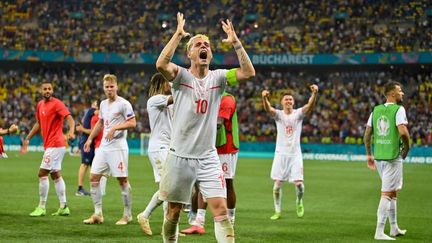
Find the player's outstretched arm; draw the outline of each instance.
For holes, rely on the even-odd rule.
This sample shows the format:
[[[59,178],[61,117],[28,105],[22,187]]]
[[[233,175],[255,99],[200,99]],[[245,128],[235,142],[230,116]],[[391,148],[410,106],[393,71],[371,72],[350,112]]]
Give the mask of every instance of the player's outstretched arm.
[[[374,170],[375,168],[374,158],[372,154],[371,143],[372,145],[372,133],[373,131],[371,127],[367,126],[365,130],[364,136],[363,138],[365,146],[367,157],[367,164],[368,168]]]
[[[318,86],[314,84],[312,85],[310,85],[311,95],[311,96],[308,101],[308,103],[304,106],[302,108],[303,113],[307,115],[309,115],[313,110],[315,106],[318,92]]]
[[[18,126],[16,124],[12,124],[9,128],[6,129],[0,128],[0,136],[14,133],[18,130]]]
[[[227,38],[221,41],[231,44],[234,48],[237,55],[239,61],[240,67],[236,69],[236,77],[238,81],[244,81],[255,77],[255,70],[251,61],[249,57],[236,34],[232,23],[230,20],[226,20],[226,22],[222,21],[222,27],[224,31],[227,35]]]
[[[190,34],[184,31],[185,20],[182,13],[177,13],[177,27],[176,31],[170,40],[164,48],[158,58],[156,64],[157,69],[166,79],[170,81],[174,79],[177,75],[178,69],[177,65],[171,62],[173,55],[181,40],[185,37],[190,36]]]
[[[262,99],[264,110],[272,116],[274,116],[276,115],[276,111],[271,105],[269,100],[268,99],[270,95],[269,91],[267,90],[263,90],[262,93]]]

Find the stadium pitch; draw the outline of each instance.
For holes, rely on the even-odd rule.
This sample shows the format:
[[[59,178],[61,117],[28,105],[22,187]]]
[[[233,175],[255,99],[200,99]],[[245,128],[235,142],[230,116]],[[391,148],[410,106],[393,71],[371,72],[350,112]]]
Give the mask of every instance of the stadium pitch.
[[[292,185],[284,184],[282,203],[282,219],[273,222],[268,218],[273,214],[272,183],[269,177],[272,159],[251,159],[239,158],[235,181],[237,196],[236,223],[236,242],[372,242],[376,223],[376,213],[379,200],[380,181],[376,172],[367,169],[366,163],[331,161],[333,162],[305,161],[305,194],[304,198],[305,214],[303,218],[297,218],[295,211],[295,191]],[[101,225],[83,225],[82,220],[93,214],[93,206],[90,197],[78,197],[74,195],[77,189],[77,175],[81,157],[72,157],[66,154],[63,163],[63,176],[66,183],[68,205],[71,210],[71,215],[66,217],[50,216],[58,207],[58,200],[51,180],[47,207],[47,215],[38,219],[27,216],[39,204],[37,171],[43,154],[34,152],[23,155],[9,151],[9,159],[0,159],[0,185],[1,189],[0,218],[0,242],[161,242],[162,208],[158,208],[150,218],[154,236],[147,236],[142,233],[135,216],[143,210],[157,187],[153,180],[152,170],[146,156],[131,155],[129,161],[129,176],[132,189],[134,222],[125,226],[116,226],[115,223],[122,215],[123,210],[119,186],[114,178],[108,178],[107,194],[103,199],[105,223]],[[408,230],[407,235],[396,239],[401,242],[432,242],[432,178],[432,165],[404,164],[404,187],[398,198],[398,222],[400,227]],[[207,234],[180,237],[179,242],[215,242],[211,213],[207,213],[206,224]],[[180,229],[187,228],[187,214],[182,214]],[[89,189],[88,180],[85,188]]]

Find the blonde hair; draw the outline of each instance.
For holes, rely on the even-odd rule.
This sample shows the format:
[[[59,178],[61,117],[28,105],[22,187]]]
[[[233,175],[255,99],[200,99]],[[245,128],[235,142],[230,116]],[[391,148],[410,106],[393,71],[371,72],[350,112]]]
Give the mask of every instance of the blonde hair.
[[[204,40],[209,42],[210,44],[210,40],[209,37],[203,34],[198,34],[190,38],[186,45],[186,49],[188,53],[192,44],[195,39],[200,38],[204,39]]]
[[[161,73],[156,73],[151,77],[149,90],[148,92],[148,96],[151,97],[158,94],[164,94],[165,89],[164,84],[168,82],[165,78]]]
[[[105,81],[117,83],[117,77],[115,75],[111,74],[105,74],[103,78],[103,81]]]

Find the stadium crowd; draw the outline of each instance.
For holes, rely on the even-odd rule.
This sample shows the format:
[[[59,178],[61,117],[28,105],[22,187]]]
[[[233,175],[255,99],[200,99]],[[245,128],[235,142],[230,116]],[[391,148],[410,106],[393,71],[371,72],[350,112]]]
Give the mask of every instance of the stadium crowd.
[[[336,143],[361,144],[366,121],[374,105],[383,102],[382,89],[382,84],[392,78],[403,83],[405,91],[404,105],[407,110],[411,135],[415,144],[420,145],[432,145],[432,124],[429,119],[432,115],[432,72],[427,68],[420,72],[412,71],[408,68],[396,68],[390,71],[328,71],[316,72],[306,71],[258,70],[256,79],[242,83],[231,90],[237,100],[241,139],[243,141],[274,141],[276,133],[274,121],[265,114],[261,106],[260,94],[263,89],[271,90],[271,102],[278,107],[280,95],[285,91],[295,90],[294,96],[298,106],[305,104],[309,95],[308,85],[312,83],[318,84],[320,91],[316,110],[310,118],[305,119],[302,138],[304,143]],[[20,128],[28,130],[33,122],[36,101],[40,98],[37,92],[37,84],[44,79],[52,80],[56,85],[54,89],[56,96],[62,99],[69,108],[77,122],[81,119],[92,98],[97,97],[103,98],[103,92],[100,78],[111,70],[105,70],[70,68],[56,69],[45,68],[32,71],[18,69],[6,70],[0,69],[0,125],[19,124]],[[119,77],[119,95],[124,97],[131,101],[137,116],[137,128],[128,135],[133,138],[139,137],[139,133],[148,133],[150,128],[146,108],[148,81],[153,72],[120,69],[113,72]]]
[[[104,0],[97,1],[67,0],[58,1],[38,0],[0,1],[0,47],[0,48],[18,50],[37,50],[62,51],[69,55],[84,52],[114,52],[135,55],[141,53],[159,53],[176,27],[176,11],[185,12],[188,31],[209,35],[218,51],[227,51],[230,47],[217,40],[222,39],[223,33],[219,23],[221,19],[230,18],[235,24],[239,36],[244,42],[245,48],[252,53],[365,53],[390,52],[432,51],[432,31],[431,26],[432,10],[430,0],[408,1],[403,0],[389,1],[351,0],[343,1],[317,1],[301,0],[289,1],[289,5],[282,1],[246,0],[239,1],[229,0],[212,1],[208,0],[164,1],[138,1],[128,0],[124,1]]]

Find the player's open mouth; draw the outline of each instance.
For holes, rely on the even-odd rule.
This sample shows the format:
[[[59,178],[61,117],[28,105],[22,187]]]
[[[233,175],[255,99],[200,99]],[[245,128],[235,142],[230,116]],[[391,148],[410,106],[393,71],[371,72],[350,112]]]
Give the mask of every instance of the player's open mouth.
[[[207,59],[207,51],[205,50],[201,50],[199,54],[199,58],[202,59]]]

